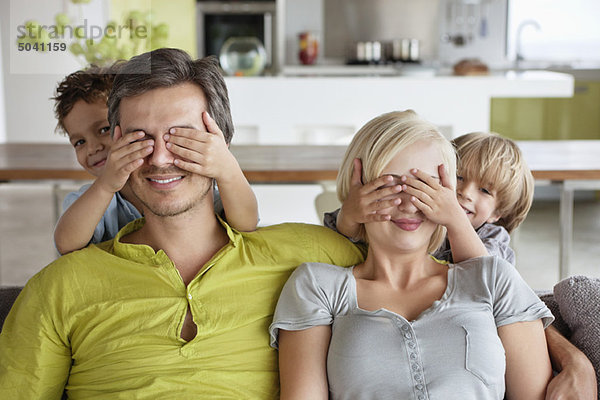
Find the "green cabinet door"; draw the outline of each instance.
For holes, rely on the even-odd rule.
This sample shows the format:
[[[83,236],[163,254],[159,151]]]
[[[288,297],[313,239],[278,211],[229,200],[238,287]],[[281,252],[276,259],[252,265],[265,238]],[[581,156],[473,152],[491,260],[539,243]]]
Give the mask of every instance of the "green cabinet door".
[[[575,83],[574,95],[572,98],[498,98],[492,99],[491,108],[491,130],[516,140],[583,140],[600,139],[600,82],[595,81],[591,82],[579,81]]]

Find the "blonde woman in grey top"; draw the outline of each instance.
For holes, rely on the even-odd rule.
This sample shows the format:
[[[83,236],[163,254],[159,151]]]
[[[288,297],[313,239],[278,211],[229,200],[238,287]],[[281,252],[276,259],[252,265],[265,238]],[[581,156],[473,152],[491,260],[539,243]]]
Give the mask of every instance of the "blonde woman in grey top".
[[[354,158],[362,159],[364,183],[382,179],[384,189],[397,199],[390,213],[391,221],[365,223],[360,234],[370,247],[365,262],[347,270],[321,264],[307,264],[293,274],[282,292],[271,328],[272,344],[279,348],[281,399],[431,399],[502,399],[505,394],[510,399],[543,399],[552,373],[544,333],[544,326],[553,320],[550,313],[509,264],[495,258],[480,258],[453,265],[440,262],[430,256],[441,244],[449,215],[461,211],[449,208],[425,211],[421,202],[436,205],[422,195],[394,194],[395,182],[404,182],[403,176],[415,176],[436,191],[435,195],[455,197],[453,191],[456,166],[453,148],[434,126],[420,119],[411,111],[384,114],[367,123],[356,135],[348,149],[338,177],[338,195],[342,201],[348,193]],[[466,254],[486,254],[471,225],[464,233],[473,232],[473,248],[465,247]],[[423,188],[425,195],[434,195],[431,190]],[[448,226],[449,233],[460,227]]]

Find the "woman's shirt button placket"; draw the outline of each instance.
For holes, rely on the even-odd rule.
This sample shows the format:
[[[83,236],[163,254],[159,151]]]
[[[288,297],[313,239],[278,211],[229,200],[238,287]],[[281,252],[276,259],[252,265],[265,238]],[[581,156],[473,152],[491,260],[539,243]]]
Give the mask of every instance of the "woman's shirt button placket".
[[[416,337],[410,325],[399,321],[398,321],[407,350],[414,386],[413,385],[415,398],[419,400],[428,400],[424,379],[422,367],[418,353],[418,347],[415,339]]]

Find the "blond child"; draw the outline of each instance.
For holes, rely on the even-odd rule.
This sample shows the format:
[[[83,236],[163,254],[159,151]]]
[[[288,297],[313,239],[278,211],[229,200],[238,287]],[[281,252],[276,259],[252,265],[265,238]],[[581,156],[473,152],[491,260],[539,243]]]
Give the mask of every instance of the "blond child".
[[[412,195],[411,200],[426,217],[447,227],[447,241],[433,254],[437,259],[450,261],[459,260],[485,254],[499,256],[514,265],[515,257],[513,250],[509,247],[510,235],[524,220],[532,204],[534,185],[533,178],[516,143],[495,133],[471,133],[456,138],[453,142],[458,154],[458,172],[456,194],[449,184],[442,165],[439,169],[439,179],[428,176],[417,170],[410,171],[413,176],[392,177],[385,176],[363,185],[360,179],[360,161],[355,159],[353,186],[350,194],[339,211],[326,214],[325,225],[349,237],[357,239],[360,232],[360,225],[366,222],[389,220],[390,216],[385,212],[391,207],[398,205],[400,200],[395,194],[403,191]]]
[[[135,197],[127,182],[130,174],[142,165],[144,158],[153,152],[153,140],[143,140],[145,133],[138,131],[129,133],[116,140],[112,140],[108,118],[107,99],[120,63],[107,68],[92,67],[68,75],[57,87],[55,97],[55,114],[58,120],[57,129],[65,132],[74,148],[77,160],[84,169],[97,178],[91,185],[85,185],[77,191],[67,195],[63,203],[64,212],[57,223],[54,234],[56,248],[62,254],[83,248],[90,243],[98,243],[113,238],[120,229],[128,223],[141,217],[139,200]],[[225,217],[230,225],[240,231],[252,231],[256,228],[258,217],[256,198],[223,137],[222,133],[212,117],[204,112],[203,119],[207,131],[191,132],[204,142],[202,150],[177,165],[182,169],[197,173],[202,173],[215,179],[219,191],[215,190],[215,211]],[[168,133],[173,136],[190,136],[189,128],[171,128]],[[171,150],[174,154],[183,151],[174,146]]]

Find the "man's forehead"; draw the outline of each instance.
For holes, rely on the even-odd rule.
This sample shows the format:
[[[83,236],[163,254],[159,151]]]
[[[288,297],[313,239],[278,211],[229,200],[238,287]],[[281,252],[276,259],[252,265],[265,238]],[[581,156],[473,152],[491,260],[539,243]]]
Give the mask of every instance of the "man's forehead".
[[[135,103],[154,102],[166,98],[172,101],[182,99],[201,101],[206,103],[206,97],[202,89],[198,85],[187,82],[180,84],[171,86],[154,88],[133,96],[123,97],[121,100],[121,105],[126,104]]]
[[[197,85],[190,84],[161,88],[153,89],[139,95],[121,99],[120,112],[121,125],[128,125],[153,124],[160,123],[172,126],[195,126],[202,123],[202,112],[207,109],[205,97],[201,89]]]

